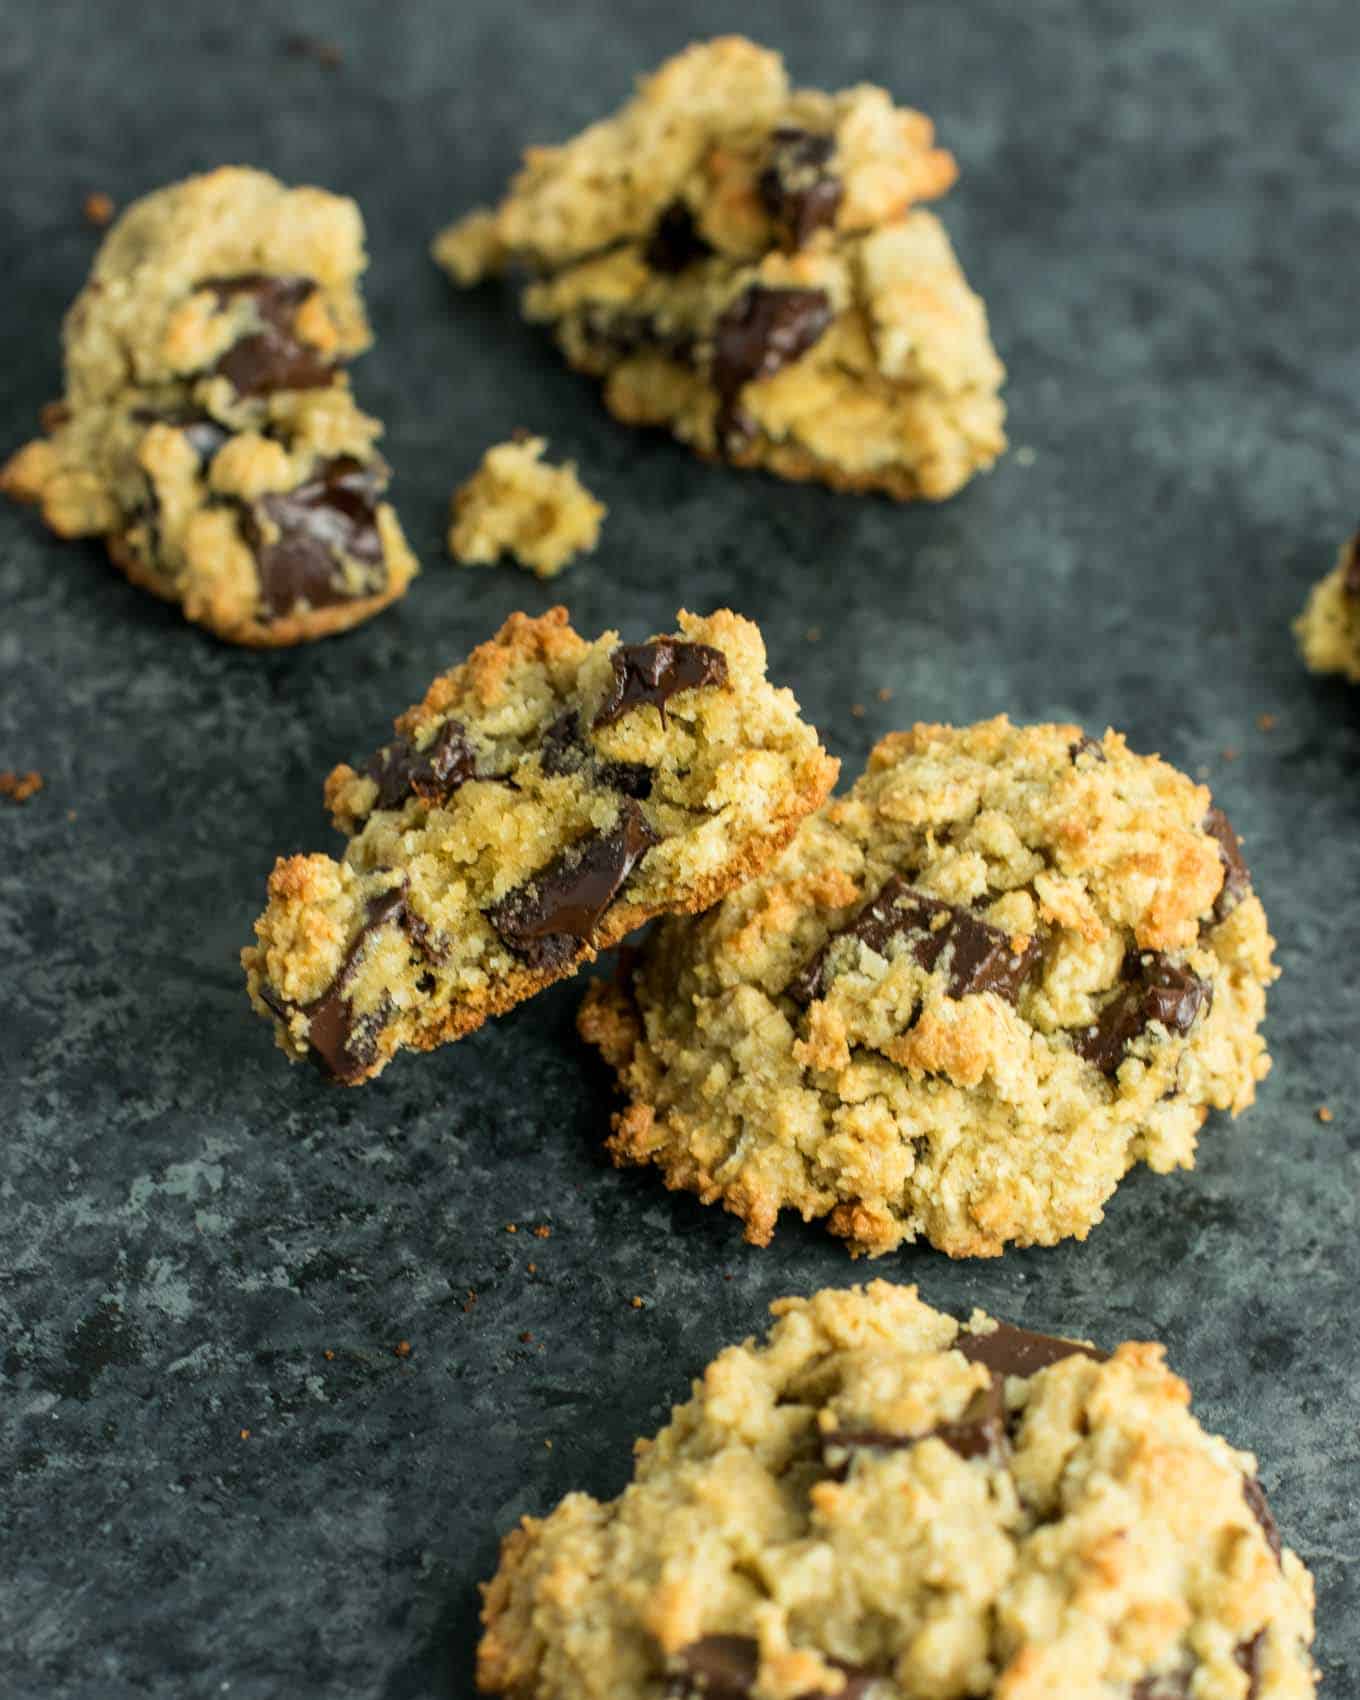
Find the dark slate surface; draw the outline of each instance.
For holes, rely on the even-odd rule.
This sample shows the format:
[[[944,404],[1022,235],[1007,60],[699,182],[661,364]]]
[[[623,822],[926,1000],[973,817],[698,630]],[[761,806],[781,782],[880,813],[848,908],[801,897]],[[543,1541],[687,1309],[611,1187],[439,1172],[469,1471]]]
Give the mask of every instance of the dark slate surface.
[[[58,387],[57,322],[96,245],[79,209],[90,188],[125,201],[184,172],[238,159],[358,195],[369,224],[377,347],[358,371],[359,397],[386,420],[401,512],[427,570],[404,604],[353,636],[287,655],[235,653],[124,584],[91,546],[60,546],[17,510],[0,513],[0,766],[40,767],[48,788],[24,809],[0,808],[3,1076],[0,1688],[16,1697],[468,1695],[477,1595],[504,1529],[574,1487],[612,1494],[627,1477],[631,1436],[654,1429],[718,1345],[760,1326],[769,1299],[875,1273],[920,1281],[928,1298],[1098,1338],[1164,1338],[1209,1424],[1257,1451],[1281,1524],[1319,1577],[1319,1659],[1338,1700],[1360,1684],[1357,1290],[1356,706],[1346,688],[1302,673],[1287,624],[1355,516],[1360,18],[1352,1],[926,3],[783,7],[390,3],[147,7],[9,2],[0,34],[0,156],[5,160],[0,411],[9,446]],[[917,718],[1075,717],[1208,776],[1244,836],[1287,971],[1270,1002],[1275,1069],[1250,1115],[1208,1124],[1196,1174],[1130,1178],[1087,1243],[958,1266],[925,1249],[859,1267],[819,1231],[787,1224],[767,1253],[745,1248],[733,1221],[601,1161],[609,1082],[574,1039],[571,985],[433,1058],[403,1060],[358,1094],[287,1068],[245,1003],[236,962],[276,853],[329,844],[318,792],[326,769],[377,744],[391,716],[514,607],[542,610],[561,594],[583,630],[665,628],[675,607],[730,603],[763,623],[772,660],[853,774],[876,735]],[[799,78],[832,86],[870,76],[933,113],[965,176],[944,211],[1009,363],[1014,454],[952,505],[910,510],[703,468],[670,443],[625,434],[495,292],[453,301],[424,253],[444,218],[498,191],[521,143],[569,134],[684,38],[741,24],[785,49]],[[460,573],[440,553],[445,498],[485,446],[522,422],[546,432],[612,506],[600,553],[550,590],[510,568]],[[280,51],[294,29],[337,41],[341,70]]]

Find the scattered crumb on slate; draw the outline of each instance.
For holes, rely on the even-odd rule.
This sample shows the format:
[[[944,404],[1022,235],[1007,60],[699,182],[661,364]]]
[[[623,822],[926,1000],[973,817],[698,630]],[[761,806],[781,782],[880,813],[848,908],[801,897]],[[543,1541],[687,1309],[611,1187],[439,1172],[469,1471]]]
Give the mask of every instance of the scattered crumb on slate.
[[[323,1356],[326,1361],[333,1361],[335,1357],[335,1354],[333,1350],[328,1348],[323,1350]]]
[[[1257,728],[1263,732],[1272,731],[1278,724],[1278,717],[1275,713],[1263,712],[1257,716]]]
[[[865,717],[866,709],[862,703],[854,703],[851,708],[852,716],[858,719]]]
[[[1333,1122],[1334,1118],[1333,1112],[1328,1105],[1324,1104],[1319,1106],[1316,1112],[1316,1117],[1319,1122],[1325,1124],[1329,1124]]]
[[[891,700],[893,695],[892,687],[884,686],[878,688],[876,695],[878,700],[885,703]]]
[[[338,69],[344,62],[344,53],[339,45],[323,38],[301,33],[286,36],[283,43],[284,51],[292,57],[309,58],[327,70]]]
[[[1227,762],[1235,761],[1238,758],[1239,752],[1235,747],[1224,747],[1220,753],[1223,760]]]
[[[546,1224],[541,1224],[533,1227],[532,1232],[535,1237],[541,1240],[545,1240],[551,1237],[552,1229]]]
[[[805,636],[806,641],[810,643],[815,643],[820,641],[822,634],[821,627],[813,625],[806,629]]]
[[[525,1330],[520,1332],[518,1338],[521,1343],[531,1343],[533,1338],[531,1331]]]
[[[88,223],[97,228],[104,228],[112,222],[116,209],[115,204],[110,196],[100,191],[94,191],[85,196],[83,204],[83,214]]]
[[[516,1234],[518,1231],[518,1225],[513,1222],[505,1223],[505,1232],[509,1234]]]
[[[630,1302],[632,1308],[637,1309],[643,1308],[644,1301],[641,1296],[635,1295]]]
[[[412,1349],[409,1340],[402,1339],[398,1342],[394,1349],[394,1355],[400,1359],[406,1359],[410,1357]]]
[[[24,803],[44,788],[44,777],[34,769],[23,774],[9,769],[0,771],[0,795],[17,804]]]

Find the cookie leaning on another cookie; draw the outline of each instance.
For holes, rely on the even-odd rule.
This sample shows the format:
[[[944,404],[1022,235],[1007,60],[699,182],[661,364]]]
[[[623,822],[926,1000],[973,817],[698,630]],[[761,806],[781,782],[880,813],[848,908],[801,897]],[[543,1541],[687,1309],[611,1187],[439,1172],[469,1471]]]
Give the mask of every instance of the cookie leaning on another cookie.
[[[736,1345],[717,1356],[656,1438],[639,1443],[632,1483],[609,1504],[573,1492],[544,1519],[526,1518],[504,1541],[498,1573],[486,1588],[478,1687],[520,1700],[903,1700],[1055,1700],[1066,1695],[1139,1700],[1307,1700],[1313,1693],[1311,1576],[1281,1540],[1249,1456],[1204,1431],[1189,1409],[1189,1392],[1154,1344],[1124,1343],[1114,1352],[1010,1327],[975,1312],[965,1327],[921,1302],[914,1288],[878,1283],[777,1302],[768,1342]]]
[[[279,1044],[294,1060],[309,1055],[335,1078],[352,1085],[378,1074],[398,1048],[428,1049],[460,1036],[576,969],[654,915],[703,909],[766,866],[833,786],[838,768],[800,717],[791,693],[766,682],[764,645],[756,626],[730,612],[678,616],[679,632],[629,646],[610,631],[591,644],[572,630],[561,607],[536,620],[517,614],[395,723],[398,737],[359,769],[339,766],[325,784],[334,824],[351,839],[343,858],[295,855],[276,864],[256,944],[242,952],[254,1007],[273,1020]]]
[[[667,1181],[740,1215],[752,1242],[768,1244],[782,1207],[828,1221],[854,1252],[882,1253],[921,1236],[953,1256],[997,1255],[1008,1242],[1049,1244],[1088,1232],[1123,1174],[1139,1160],[1160,1172],[1192,1164],[1197,1130],[1211,1107],[1243,1110],[1269,1066],[1260,1034],[1273,947],[1234,834],[1207,791],[1155,757],[1134,756],[1117,733],[1086,740],[1076,726],[1013,727],[1004,717],[965,729],[926,725],[882,740],[853,789],[806,822],[777,864],[705,917],[662,924],[625,985],[592,985],[579,1024],[616,1069],[628,1101],[609,1144],[617,1163],[658,1163]]]
[[[561,147],[532,148],[502,205],[453,224],[435,242],[435,258],[464,286],[514,263],[536,274],[523,299],[527,318],[550,325],[570,364],[602,380],[608,409],[629,424],[664,426],[705,456],[843,488],[941,500],[994,460],[1005,446],[998,389],[1005,373],[990,344],[983,305],[967,286],[942,225],[915,204],[944,194],[957,175],[953,158],[935,146],[931,122],[868,85],[833,94],[791,88],[779,56],[736,36],[691,46],[643,81],[631,103]]]
[[[231,641],[256,646],[287,645],[341,631],[365,620],[402,594],[417,568],[385,493],[389,470],[372,447],[381,427],[356,408],[342,367],[372,341],[356,283],[365,263],[362,222],[354,202],[313,188],[288,189],[261,171],[226,168],[160,190],[133,205],[109,232],[65,324],[66,398],[48,414],[49,435],[25,446],[0,470],[0,490],[40,506],[45,522],[62,537],[103,536],[113,559],[134,582],[181,606],[185,615]]]

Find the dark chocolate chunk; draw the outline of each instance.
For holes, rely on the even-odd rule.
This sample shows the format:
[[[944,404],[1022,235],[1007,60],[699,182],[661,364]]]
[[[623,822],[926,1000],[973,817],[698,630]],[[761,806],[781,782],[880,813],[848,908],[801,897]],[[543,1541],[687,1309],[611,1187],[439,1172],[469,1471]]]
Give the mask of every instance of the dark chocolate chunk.
[[[839,938],[854,938],[878,954],[885,954],[892,941],[907,942],[917,962],[929,973],[948,952],[946,994],[952,998],[992,991],[1013,1005],[1024,982],[1037,967],[1043,953],[1036,938],[1018,956],[1012,949],[1010,935],[980,918],[974,911],[926,896],[912,888],[901,876],[893,876],[846,927],[834,934],[788,986],[788,993],[802,1005],[824,996],[832,977],[830,955]]]
[[[250,294],[263,328],[241,338],[222,354],[213,370],[229,380],[240,396],[259,396],[279,390],[297,390],[325,387],[334,380],[334,368],[316,347],[297,338],[293,329],[296,310],[318,287],[313,280],[302,276],[249,273],[201,280],[200,287],[213,290],[223,306],[234,296]]]
[[[599,354],[621,358],[643,351],[653,352],[684,365],[690,364],[694,358],[695,340],[691,332],[677,327],[665,328],[651,315],[633,312],[612,312],[593,307],[584,310],[576,322],[584,340]]]
[[[1212,986],[1161,952],[1130,952],[1125,957],[1123,968],[1125,984],[1090,1027],[1070,1030],[1073,1047],[1083,1058],[1108,1076],[1116,1073],[1129,1046],[1155,1021],[1175,1035],[1183,1036],[1191,1030],[1202,1009],[1207,1012],[1212,1003]]]
[[[687,689],[726,685],[729,676],[724,653],[708,645],[668,637],[642,644],[616,646],[611,657],[614,679],[610,694],[593,721],[593,729],[612,724],[636,706],[650,704],[658,709],[663,727],[666,723],[666,704],[673,696]]]
[[[549,726],[540,740],[540,756],[543,772],[555,776],[584,771],[592,783],[638,800],[646,800],[650,794],[655,771],[645,764],[622,761],[604,761],[597,757],[581,736],[578,715],[568,710]]]
[[[271,617],[286,615],[304,601],[314,608],[349,601],[353,595],[339,570],[341,554],[373,569],[383,565],[383,544],[376,524],[382,479],[376,469],[347,456],[323,463],[316,476],[291,491],[265,495],[244,515],[243,528],[256,557],[262,598]],[[267,540],[257,514],[266,515],[280,533],[273,541]],[[373,594],[383,581],[377,574],[361,594]]]
[[[1350,540],[1346,547],[1343,570],[1343,588],[1346,594],[1352,597],[1360,597],[1360,532],[1357,532]]]
[[[961,1332],[954,1342],[954,1348],[971,1362],[983,1364],[996,1377],[1012,1376],[1027,1377],[1074,1354],[1085,1356],[1097,1362],[1106,1362],[1109,1355],[1097,1348],[1075,1340],[1034,1332],[1001,1322],[992,1333]]]
[[[406,922],[406,889],[404,883],[369,901],[363,922],[328,989],[300,1010],[308,1021],[307,1041],[311,1058],[325,1075],[345,1084],[359,1079],[376,1057],[376,1039],[389,1010],[385,1005],[364,1016],[356,1016],[346,992],[369,936],[391,922]],[[261,992],[265,1002],[286,1022],[294,1008],[267,987]]]
[[[1215,923],[1223,921],[1251,890],[1251,877],[1243,858],[1238,838],[1224,813],[1216,807],[1211,807],[1202,823],[1203,829],[1216,840],[1224,872],[1223,883],[1215,902],[1212,914]]]
[[[828,295],[820,289],[772,288],[751,285],[729,305],[716,322],[711,381],[720,401],[715,426],[720,444],[734,443],[751,434],[751,424],[738,405],[740,392],[747,383],[771,377],[807,352],[827,330],[834,316]]]
[[[711,246],[700,234],[691,210],[683,199],[676,198],[663,210],[646,243],[643,256],[646,263],[653,270],[672,275],[677,274],[713,252]]]
[[[1084,734],[1081,738],[1069,746],[1069,756],[1074,765],[1082,754],[1090,754],[1096,761],[1103,762],[1107,761],[1101,742]]]
[[[1131,1700],[1189,1700],[1192,1669],[1182,1668],[1173,1672],[1141,1678],[1134,1686],[1131,1692]]]
[[[1262,1629],[1249,1639],[1239,1644],[1235,1650],[1234,1657],[1240,1668],[1247,1674],[1249,1681],[1246,1700],[1255,1700],[1259,1692],[1261,1676],[1261,1659],[1267,1630]]]
[[[485,913],[506,946],[535,970],[556,970],[571,960],[591,941],[598,923],[644,855],[659,839],[634,800],[623,800],[618,824],[608,832],[597,833],[572,847]]]
[[[842,1429],[823,1435],[821,1440],[822,1460],[839,1475],[844,1475],[855,1453],[906,1450],[929,1438],[940,1439],[962,1459],[1001,1458],[1007,1450],[1004,1395],[1004,1382],[995,1375],[988,1387],[975,1393],[959,1418],[918,1435],[908,1436],[872,1429]]]
[[[833,225],[844,193],[840,178],[826,169],[834,149],[834,137],[791,127],[778,129],[773,133],[770,163],[758,178],[758,191],[769,214],[781,230],[787,244],[794,249],[802,247],[818,229]]]
[[[1254,1476],[1244,1479],[1243,1494],[1249,1509],[1260,1527],[1277,1564],[1282,1564],[1282,1544],[1278,1526],[1270,1509],[1263,1489],[1258,1478]]]
[[[752,1637],[730,1634],[709,1634],[681,1649],[678,1658],[680,1668],[673,1674],[667,1690],[670,1700],[748,1700],[759,1669],[758,1645]],[[867,1700],[878,1677],[875,1673],[828,1656],[825,1662],[842,1674],[845,1680],[833,1700]],[[819,1689],[802,1693],[797,1700],[832,1700],[827,1691]]]
[[[424,751],[417,751],[407,738],[399,738],[369,759],[361,771],[378,783],[378,795],[372,807],[378,810],[398,809],[413,793],[430,802],[441,801],[452,795],[460,786],[476,776],[476,758],[464,726],[457,720],[449,719]]]

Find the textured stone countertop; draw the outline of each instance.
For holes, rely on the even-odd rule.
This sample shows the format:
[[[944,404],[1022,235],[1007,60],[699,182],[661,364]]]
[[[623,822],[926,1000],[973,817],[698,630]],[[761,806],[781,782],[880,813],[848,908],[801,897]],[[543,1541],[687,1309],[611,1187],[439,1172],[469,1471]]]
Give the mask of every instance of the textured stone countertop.
[[[40,768],[47,788],[24,807],[0,806],[0,1201],[0,1689],[19,1700],[468,1696],[478,1597],[503,1530],[577,1487],[612,1494],[628,1476],[632,1436],[653,1431],[719,1345],[761,1327],[771,1298],[879,1275],[919,1282],[928,1300],[1097,1338],[1161,1338],[1209,1426],[1256,1450],[1280,1525],[1317,1574],[1324,1693],[1360,1692],[1358,1325],[1360,697],[1301,670],[1288,624],[1357,515],[1360,14],[1351,0],[909,3],[505,6],[484,0],[151,5],[8,5],[0,38],[1,449],[18,444],[58,385],[58,322],[97,245],[80,207],[90,189],[126,201],[187,172],[232,160],[355,194],[368,220],[376,346],[355,371],[358,399],[385,421],[397,502],[425,570],[405,602],[348,638],[259,655],[219,645],[119,578],[94,545],[60,545],[19,509],[0,510],[0,767]],[[1205,776],[1241,832],[1284,964],[1266,1029],[1276,1064],[1253,1112],[1208,1122],[1193,1175],[1129,1177],[1088,1242],[954,1265],[926,1247],[858,1266],[820,1230],[786,1221],[768,1252],[745,1247],[735,1220],[603,1160],[610,1084],[572,1030],[579,985],[565,984],[465,1041],[347,1093],[285,1063],[246,1004],[237,963],[276,853],[329,845],[319,786],[330,765],[375,747],[394,714],[515,607],[537,612],[565,598],[580,629],[664,630],[677,606],[733,605],[762,623],[772,664],[853,774],[879,734],[917,719],[1074,718]],[[495,289],[454,299],[425,253],[446,218],[497,193],[524,142],[559,139],[619,101],[633,77],[690,37],[741,26],[784,50],[798,79],[829,86],[871,77],[932,114],[963,175],[942,209],[1010,369],[1011,455],[951,504],[903,508],[706,468],[664,438],[628,434]],[[549,588],[513,568],[456,571],[441,552],[447,494],[489,444],[522,423],[545,433],[611,507],[599,553]],[[283,50],[295,30],[337,43],[339,68]]]

